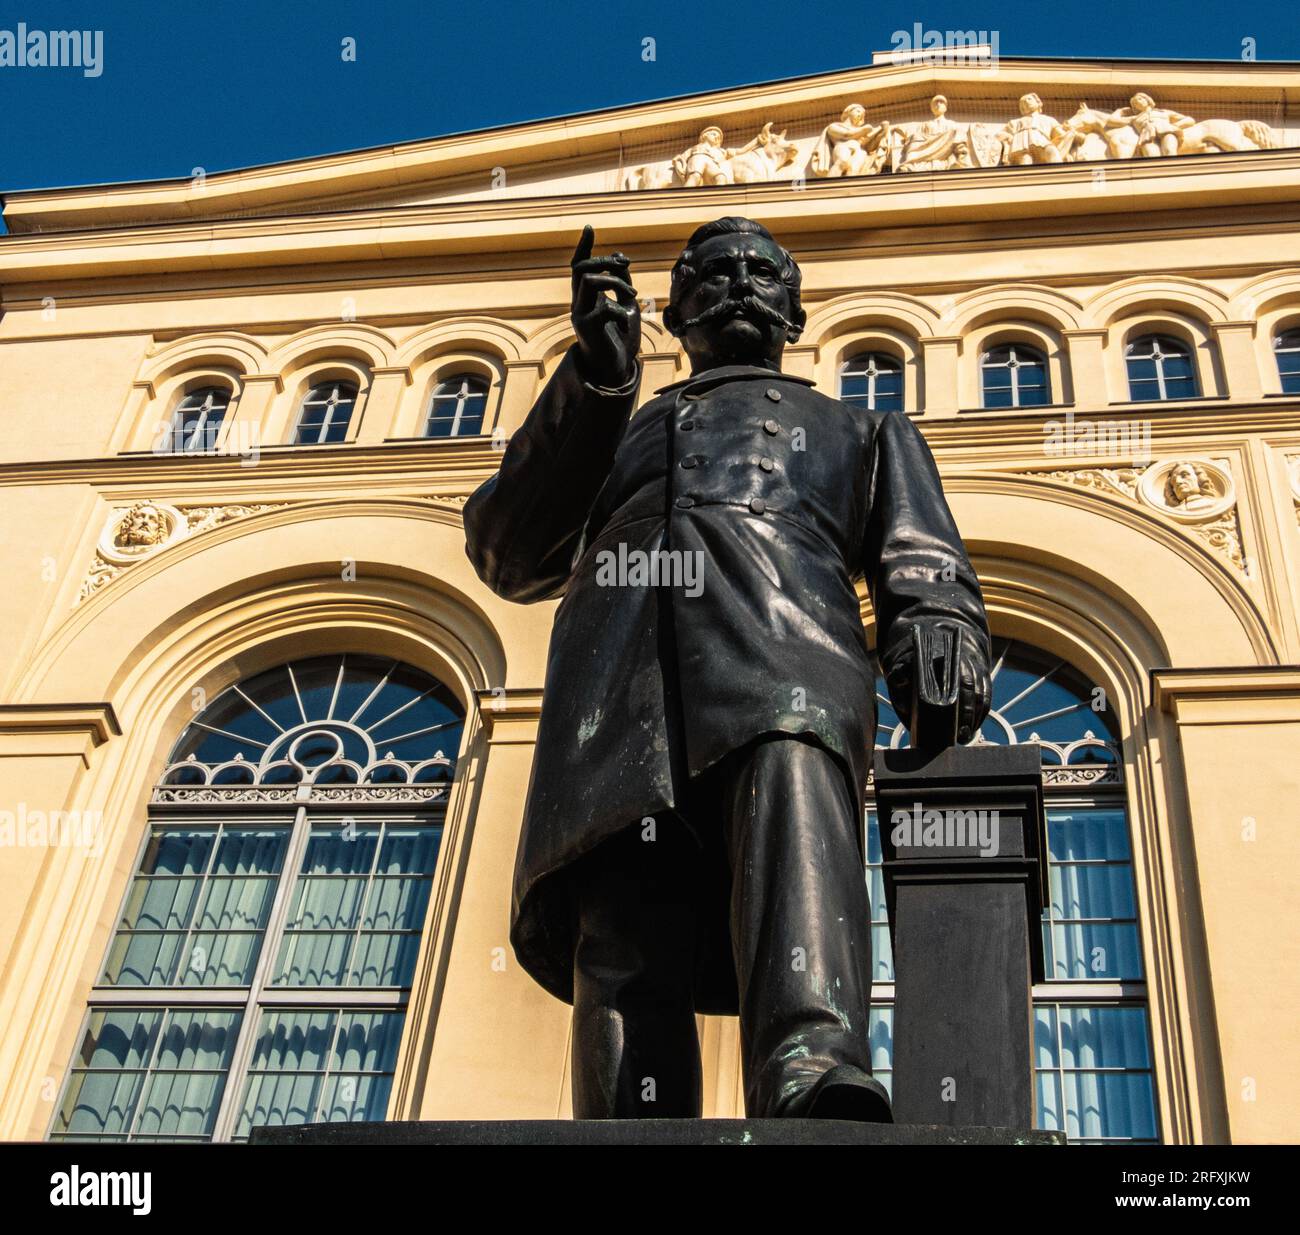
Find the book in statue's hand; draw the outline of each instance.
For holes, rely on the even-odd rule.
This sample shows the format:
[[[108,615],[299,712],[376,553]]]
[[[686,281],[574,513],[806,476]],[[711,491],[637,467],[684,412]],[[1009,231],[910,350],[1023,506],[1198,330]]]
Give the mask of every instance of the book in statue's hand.
[[[913,698],[910,729],[913,749],[934,754],[957,743],[958,721],[960,631],[954,623],[941,621],[915,626],[913,630]]]

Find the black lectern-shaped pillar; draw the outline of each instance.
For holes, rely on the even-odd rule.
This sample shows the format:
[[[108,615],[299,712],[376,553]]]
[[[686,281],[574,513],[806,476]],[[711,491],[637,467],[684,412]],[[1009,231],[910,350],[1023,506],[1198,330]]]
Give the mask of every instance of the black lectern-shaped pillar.
[[[988,1125],[1028,1130],[1033,1123],[1032,981],[1043,974],[1041,913],[1045,898],[1045,835],[1039,746],[959,745],[959,630],[947,622],[927,628],[913,630],[911,698],[905,702],[913,748],[876,753],[874,775],[885,888],[895,970],[892,1104],[896,1122],[961,1126]]]
[[[936,754],[906,749],[876,752],[874,773],[885,887],[895,967],[893,1107],[897,1122],[1030,1129],[1034,1118],[1031,987],[1043,970],[1041,914],[1045,896],[1045,838],[1039,746],[950,746]]]

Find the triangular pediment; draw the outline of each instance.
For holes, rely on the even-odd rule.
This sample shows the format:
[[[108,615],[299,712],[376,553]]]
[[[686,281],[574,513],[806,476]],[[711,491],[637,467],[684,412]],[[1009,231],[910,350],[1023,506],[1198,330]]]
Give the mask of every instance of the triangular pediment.
[[[203,178],[7,194],[6,218],[12,233],[439,205],[662,191],[708,184],[790,182],[794,189],[813,179],[848,175],[870,189],[873,176],[1001,166],[1010,160],[1007,125],[1021,116],[1019,100],[1030,91],[1041,97],[1044,132],[1050,121],[1072,132],[1068,140],[1054,139],[1068,161],[1104,162],[1143,154],[1114,144],[1107,123],[1139,90],[1151,95],[1160,111],[1196,123],[1197,154],[1300,147],[1300,65],[1203,62],[1053,61],[1002,58],[992,67],[977,63],[890,63],[396,145],[209,175]],[[924,141],[936,93],[946,97],[944,124],[961,133],[959,142]],[[712,126],[721,131],[721,143],[700,138]]]

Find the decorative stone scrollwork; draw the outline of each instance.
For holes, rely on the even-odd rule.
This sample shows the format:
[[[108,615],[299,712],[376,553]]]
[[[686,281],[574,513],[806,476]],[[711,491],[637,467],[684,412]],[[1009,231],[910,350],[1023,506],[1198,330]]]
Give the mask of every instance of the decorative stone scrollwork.
[[[1298,524],[1300,524],[1300,455],[1289,457],[1286,462],[1290,490],[1294,505]]]
[[[1030,474],[1104,492],[1138,502],[1190,531],[1225,557],[1239,570],[1247,571],[1237,513],[1235,486],[1230,469],[1222,462],[1200,457],[1178,457],[1158,460],[1142,467],[1060,469]]]
[[[345,757],[343,739],[331,728],[307,724],[282,737],[261,761],[254,763],[239,755],[218,765],[201,762],[193,754],[166,767],[151,798],[156,804],[285,803],[291,802],[420,804],[446,801],[455,765],[440,749],[430,758],[412,762],[396,759],[392,753],[369,759],[364,765]],[[323,741],[334,744],[334,750],[325,760],[308,764],[302,756],[303,750]],[[360,735],[368,749],[370,744],[362,730],[346,726]]]
[[[144,501],[111,512],[96,545],[95,557],[88,569],[75,603],[80,604],[112,580],[126,568],[193,535],[205,532],[221,524],[280,507],[287,503],[235,504],[183,507],[152,501]]]

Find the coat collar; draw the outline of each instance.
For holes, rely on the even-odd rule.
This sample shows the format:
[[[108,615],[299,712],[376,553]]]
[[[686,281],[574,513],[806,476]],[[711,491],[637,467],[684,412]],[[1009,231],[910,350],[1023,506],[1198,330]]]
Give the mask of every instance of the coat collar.
[[[786,373],[773,371],[764,367],[736,364],[715,367],[654,390],[656,395],[689,387],[707,385],[711,386],[723,382],[738,380],[751,380],[764,379],[775,382],[780,381],[799,383],[808,386],[815,386],[813,380]]]

